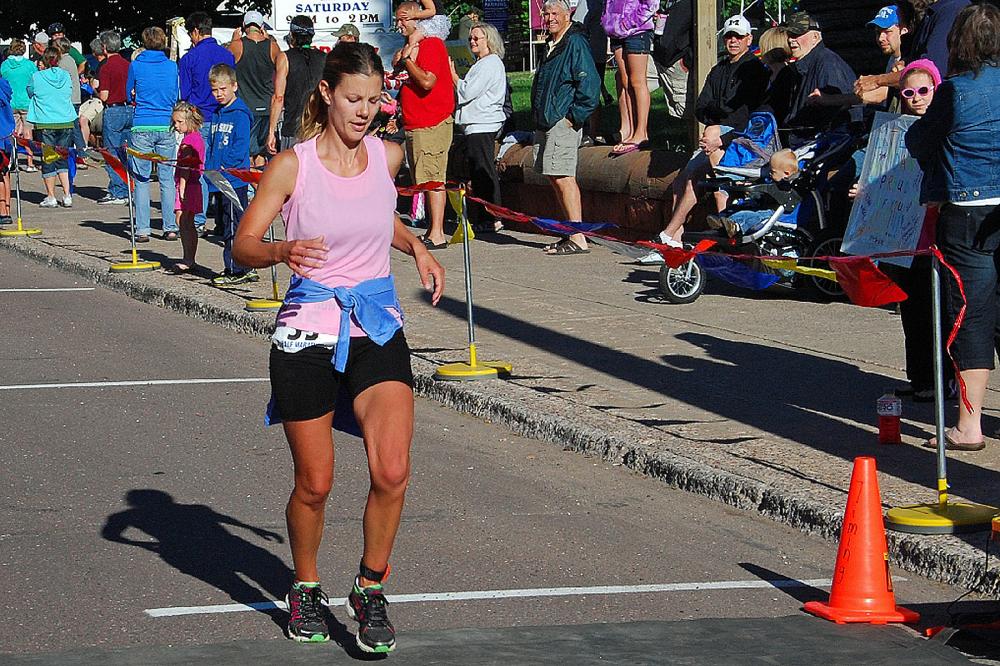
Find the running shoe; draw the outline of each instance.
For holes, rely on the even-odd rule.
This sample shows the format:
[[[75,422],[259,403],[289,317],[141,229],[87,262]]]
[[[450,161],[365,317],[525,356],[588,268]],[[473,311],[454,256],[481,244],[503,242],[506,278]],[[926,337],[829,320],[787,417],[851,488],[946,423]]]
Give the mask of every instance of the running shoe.
[[[259,274],[252,270],[245,273],[239,274],[223,274],[212,279],[212,284],[217,287],[222,287],[222,288],[240,285],[259,281]]]
[[[114,197],[113,195],[108,194],[103,197],[97,201],[97,204],[102,205],[123,205],[127,204],[127,199]]]
[[[47,208],[55,208],[59,206],[58,200],[54,197],[46,196],[39,204],[40,207]]]
[[[329,640],[329,632],[326,622],[325,615],[324,602],[328,602],[328,598],[318,584],[310,586],[294,585],[287,595],[285,600],[289,610],[290,618],[287,625],[287,634],[289,638],[298,642],[325,642]]]
[[[381,584],[363,588],[359,587],[359,582],[356,577],[353,588],[346,601],[346,609],[350,617],[358,622],[359,626],[356,636],[356,643],[361,650],[368,653],[388,653],[396,648],[395,631],[387,615],[388,602],[384,596]]]
[[[62,199],[59,203],[62,206],[68,208],[73,206],[73,200],[72,196],[67,194]]]

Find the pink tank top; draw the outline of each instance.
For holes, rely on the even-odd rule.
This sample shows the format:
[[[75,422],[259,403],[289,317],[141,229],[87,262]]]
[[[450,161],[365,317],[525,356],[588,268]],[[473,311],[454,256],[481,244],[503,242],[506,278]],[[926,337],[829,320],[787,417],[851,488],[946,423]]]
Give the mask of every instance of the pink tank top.
[[[388,171],[385,148],[381,140],[369,136],[364,138],[368,161],[365,171],[354,177],[341,177],[330,172],[320,161],[316,150],[317,138],[302,142],[293,147],[298,159],[298,171],[294,191],[281,210],[288,240],[311,239],[322,235],[329,250],[325,265],[310,274],[310,278],[329,287],[353,287],[366,280],[388,276],[390,272],[390,249],[392,240],[397,193]],[[337,335],[339,331],[340,308],[334,298],[326,302],[284,305],[278,314],[276,324],[310,332]],[[365,332],[351,319],[351,337],[363,337]]]

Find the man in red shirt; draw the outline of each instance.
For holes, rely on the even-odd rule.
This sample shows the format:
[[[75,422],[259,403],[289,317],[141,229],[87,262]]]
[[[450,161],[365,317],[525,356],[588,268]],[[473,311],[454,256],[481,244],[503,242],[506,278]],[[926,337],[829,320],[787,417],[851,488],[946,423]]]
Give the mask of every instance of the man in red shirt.
[[[440,38],[425,37],[415,46],[406,45],[394,56],[393,65],[397,72],[405,70],[409,78],[400,90],[400,96],[408,159],[415,183],[446,180],[448,153],[452,142],[455,93],[446,46]],[[447,195],[443,190],[427,192],[430,226],[422,240],[429,249],[442,249],[448,247],[443,228]],[[399,17],[413,14],[421,8],[416,3],[407,1],[397,7],[396,24],[404,36],[408,37],[416,31],[418,21]]]
[[[125,158],[123,144],[128,136],[132,121],[132,108],[126,104],[126,85],[128,76],[129,62],[118,53],[122,45],[120,33],[108,30],[100,33],[99,37],[107,56],[101,67],[97,92],[105,107],[102,124],[102,135],[103,145],[122,160]],[[108,193],[97,203],[108,205],[127,205],[127,185],[110,166],[105,166],[109,176]]]

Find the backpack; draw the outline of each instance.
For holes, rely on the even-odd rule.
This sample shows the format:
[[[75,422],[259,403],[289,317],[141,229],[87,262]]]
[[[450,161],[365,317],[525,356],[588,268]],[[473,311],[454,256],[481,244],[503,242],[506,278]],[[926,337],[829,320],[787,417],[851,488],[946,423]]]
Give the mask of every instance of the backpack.
[[[612,38],[622,39],[643,32],[653,29],[653,16],[658,5],[657,0],[609,0],[601,18],[601,24],[606,34]]]
[[[735,168],[756,168],[765,166],[772,155],[781,148],[778,132],[777,122],[772,114],[767,112],[752,112],[745,131],[735,133],[735,137],[727,148],[720,162],[720,166]]]

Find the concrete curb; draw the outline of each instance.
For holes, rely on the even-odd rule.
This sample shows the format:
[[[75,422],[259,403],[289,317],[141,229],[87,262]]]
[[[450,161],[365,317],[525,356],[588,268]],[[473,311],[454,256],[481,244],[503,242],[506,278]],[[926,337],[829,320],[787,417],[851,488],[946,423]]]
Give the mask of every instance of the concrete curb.
[[[553,443],[625,467],[637,473],[661,481],[674,488],[703,495],[740,509],[748,510],[834,541],[838,538],[842,522],[843,495],[810,492],[751,479],[681,454],[684,442],[672,446],[661,431],[513,383],[491,383],[436,382],[432,377],[436,364],[416,354],[412,359],[418,394],[456,410],[502,426],[519,435]],[[232,304],[232,297],[209,287],[184,282],[169,290],[157,283],[157,273],[111,274],[107,261],[48,243],[42,238],[0,239],[0,247],[91,281],[145,303],[157,305],[228,329],[262,338],[270,336],[273,315],[246,313]],[[984,555],[979,546],[987,537],[977,534],[969,541],[953,536],[921,536],[887,532],[892,562],[904,569],[937,580],[991,594],[1000,592],[1000,564],[983,571]]]

